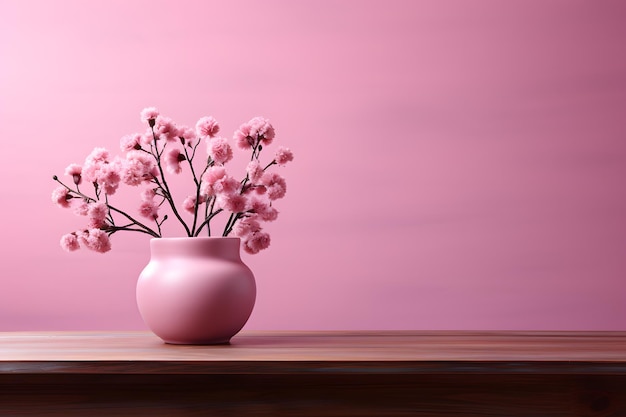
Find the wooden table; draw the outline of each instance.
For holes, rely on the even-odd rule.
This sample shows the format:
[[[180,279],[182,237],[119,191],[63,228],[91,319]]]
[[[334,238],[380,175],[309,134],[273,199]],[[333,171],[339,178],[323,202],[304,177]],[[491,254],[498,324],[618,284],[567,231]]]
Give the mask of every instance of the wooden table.
[[[459,332],[455,331],[319,332],[257,332],[247,331],[233,338],[230,345],[212,346],[168,346],[148,332],[30,332],[0,333],[0,416],[46,415],[73,416],[246,416],[533,416],[626,416],[626,332]]]

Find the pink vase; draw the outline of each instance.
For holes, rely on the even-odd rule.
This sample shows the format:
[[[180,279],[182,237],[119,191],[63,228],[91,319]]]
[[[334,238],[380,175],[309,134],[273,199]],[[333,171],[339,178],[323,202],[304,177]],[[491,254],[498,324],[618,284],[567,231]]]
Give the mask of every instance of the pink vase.
[[[252,311],[256,297],[256,287],[253,273],[240,259],[240,239],[228,237],[194,237],[192,238],[155,238],[150,241],[151,255],[150,261],[139,276],[136,295],[138,307],[145,323],[153,332],[167,343],[176,344],[226,344],[246,323]]]

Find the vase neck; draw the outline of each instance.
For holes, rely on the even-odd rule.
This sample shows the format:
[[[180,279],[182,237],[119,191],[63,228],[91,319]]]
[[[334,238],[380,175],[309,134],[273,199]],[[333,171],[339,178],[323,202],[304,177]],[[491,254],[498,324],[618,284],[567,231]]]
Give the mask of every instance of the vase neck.
[[[150,241],[151,255],[158,257],[180,256],[191,257],[205,257],[209,256],[234,261],[241,261],[240,254],[240,239],[235,237],[191,237],[187,238],[155,238]]]

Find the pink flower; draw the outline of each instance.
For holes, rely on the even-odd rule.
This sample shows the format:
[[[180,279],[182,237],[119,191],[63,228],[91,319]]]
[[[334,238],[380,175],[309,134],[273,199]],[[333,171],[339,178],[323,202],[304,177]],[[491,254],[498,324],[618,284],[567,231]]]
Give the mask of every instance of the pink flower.
[[[290,149],[280,146],[276,151],[275,156],[275,160],[277,164],[283,166],[288,162],[292,161],[293,159],[293,154]]]
[[[96,181],[100,187],[104,190],[107,195],[113,195],[116,191],[118,187],[121,180],[120,172],[122,168],[120,160],[116,160],[115,163],[111,163],[103,164],[99,172],[98,173],[98,177]]]
[[[141,122],[146,123],[154,122],[157,118],[159,115],[159,111],[154,107],[147,107],[149,108],[145,108],[141,111],[140,116]],[[154,124],[150,124],[151,126]]]
[[[257,217],[264,221],[273,221],[277,219],[278,215],[278,211],[273,207],[266,201],[258,198],[259,197],[252,197],[250,201],[250,210],[257,215]]]
[[[103,231],[99,229],[93,228],[84,231],[78,236],[79,242],[86,247],[97,252],[102,253],[108,252],[111,248],[111,244],[108,235]]]
[[[69,252],[71,252],[79,249],[80,247],[78,239],[76,233],[70,233],[61,237],[60,243],[63,249]]]
[[[207,143],[208,152],[212,159],[218,164],[225,164],[233,158],[233,154],[232,149],[225,138],[218,137],[211,140]]]
[[[74,184],[79,185],[82,181],[82,168],[80,165],[76,164],[71,164],[65,169],[65,174],[73,177],[73,180]]]
[[[269,120],[262,117],[255,117],[246,123],[242,124],[234,134],[234,138],[238,146],[242,149],[248,149],[257,146],[260,142],[268,146],[272,141],[274,139],[275,133],[274,129],[270,123]]]
[[[186,160],[186,156],[181,153],[179,149],[175,148],[170,148],[166,153],[164,161],[167,169],[170,173],[174,174],[178,174],[182,171],[181,162]]]
[[[179,129],[179,138],[181,139],[181,143],[189,147],[193,147],[197,138],[195,130],[191,128],[187,127],[182,127],[180,128]]]
[[[241,125],[234,135],[234,139],[236,143],[239,148],[244,150],[249,149],[256,145],[256,138],[252,137],[250,133],[251,131],[250,125],[246,123]]]
[[[155,123],[154,129],[155,133],[159,139],[164,139],[168,141],[174,141],[178,138],[179,134],[179,130],[171,119],[163,116],[158,116]]]
[[[89,204],[87,213],[89,220],[88,224],[90,228],[100,228],[105,225],[105,220],[108,213],[108,206],[103,202],[94,202],[96,203]]]
[[[141,144],[144,140],[143,135],[138,133],[133,133],[135,134],[131,134],[123,136],[120,141],[120,147],[123,152],[128,152],[132,150],[141,150]]]
[[[276,173],[270,173],[266,172],[261,179],[261,183],[267,187],[267,191],[268,197],[272,200],[283,198],[286,193],[286,183],[285,179]]]
[[[196,202],[196,195],[191,195],[193,196],[189,196],[184,200],[182,205],[184,209],[192,214],[195,212]],[[205,197],[201,195],[200,197],[199,204],[206,202],[206,198]]]
[[[215,195],[215,191],[213,187],[216,183],[226,177],[226,169],[222,166],[212,166],[205,172],[201,178],[202,181],[200,190],[202,195]]]
[[[86,201],[82,200],[81,201],[81,202],[75,206],[74,211],[76,215],[86,216],[88,214],[89,210],[89,205]]]
[[[239,181],[234,178],[229,176],[225,176],[225,177],[214,183],[212,187],[214,192],[217,194],[231,194],[236,193],[239,189],[241,185]]]
[[[104,148],[95,148],[87,157],[83,166],[82,171],[82,176],[87,182],[92,183],[97,181],[101,170],[104,165],[108,163],[109,159],[109,152]]]
[[[255,233],[261,230],[261,226],[257,220],[251,217],[244,217],[235,224],[233,231],[236,236],[243,238],[253,233]]]
[[[257,232],[248,236],[242,243],[243,248],[247,253],[254,254],[258,253],[261,250],[268,248],[270,245],[270,235],[265,232]]]
[[[149,181],[158,176],[158,169],[154,160],[151,155],[138,151],[132,151],[127,154],[121,170],[121,179],[126,185],[136,186],[145,181]]]
[[[154,220],[158,218],[158,209],[159,207],[157,203],[152,200],[150,201],[142,201],[139,207],[139,211],[140,215],[147,218],[154,219]]]
[[[217,122],[214,118],[210,116],[200,118],[196,124],[196,131],[199,137],[212,137],[219,132],[219,126]]]
[[[62,186],[60,186],[53,190],[52,197],[52,201],[61,207],[66,208],[71,207],[69,202],[73,197],[69,194],[69,190]]]
[[[231,212],[236,213],[245,212],[247,208],[248,204],[247,198],[240,194],[219,194],[217,201],[217,205],[221,208],[225,209]]]
[[[143,144],[148,146],[153,143],[155,136],[155,135],[152,130],[153,129],[148,128],[144,133],[145,134],[141,134],[139,140],[139,144]]]
[[[155,198],[156,194],[156,190],[153,188],[150,188],[143,190],[140,195],[141,200],[144,201],[151,201]]]
[[[255,183],[259,181],[264,172],[262,167],[258,161],[257,160],[253,160],[248,163],[246,170],[249,180],[253,183]]]

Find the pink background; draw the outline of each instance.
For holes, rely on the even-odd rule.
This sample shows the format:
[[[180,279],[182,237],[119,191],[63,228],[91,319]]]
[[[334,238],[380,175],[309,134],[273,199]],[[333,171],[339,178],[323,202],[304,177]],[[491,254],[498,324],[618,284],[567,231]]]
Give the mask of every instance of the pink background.
[[[257,275],[258,301],[248,329],[626,329],[626,1],[485,0],[408,1],[68,1],[0,0],[0,137],[2,141],[1,188],[0,330],[145,329],[134,303],[136,278],[149,256],[147,236],[115,234],[111,253],[104,255],[83,251],[69,255],[58,246],[59,236],[83,226],[83,220],[51,204],[52,174],[60,175],[70,162],[80,162],[97,145],[117,151],[120,136],[142,130],[138,114],[143,107],[155,106],[178,122],[192,124],[203,115],[215,115],[227,135],[256,114],[271,118],[278,132],[277,142],[294,150],[297,159],[283,170],[289,184],[287,198],[279,202],[280,219],[269,227],[274,240],[269,250],[245,260]]]

